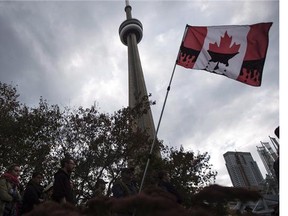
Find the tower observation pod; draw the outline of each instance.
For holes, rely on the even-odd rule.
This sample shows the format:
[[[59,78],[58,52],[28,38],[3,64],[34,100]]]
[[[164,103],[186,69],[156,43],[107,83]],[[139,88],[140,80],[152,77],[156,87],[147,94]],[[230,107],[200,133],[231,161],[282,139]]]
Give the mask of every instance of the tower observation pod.
[[[121,41],[128,49],[128,78],[129,100],[129,107],[134,108],[144,97],[148,97],[146,86],[141,64],[140,57],[137,44],[142,40],[143,34],[143,25],[138,19],[132,18],[132,13],[131,15],[132,8],[130,5],[128,0],[126,0],[126,5],[125,9],[126,15],[126,20],[122,22],[119,28],[119,34]],[[155,137],[155,128],[152,113],[150,107],[149,107],[148,111],[139,118],[135,122],[136,127],[143,131],[147,132],[151,140]],[[160,152],[161,151],[157,150],[156,154],[160,156]],[[147,150],[149,147],[147,145]]]

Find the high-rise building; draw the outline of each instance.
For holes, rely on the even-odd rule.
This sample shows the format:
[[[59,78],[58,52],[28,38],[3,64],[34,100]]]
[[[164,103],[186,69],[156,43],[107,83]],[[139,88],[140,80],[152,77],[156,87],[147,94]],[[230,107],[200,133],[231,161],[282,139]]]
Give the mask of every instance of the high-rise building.
[[[279,144],[275,137],[273,137],[269,136],[270,139],[272,144],[273,144],[274,147],[278,155],[279,149]]]
[[[142,24],[138,19],[132,18],[132,8],[130,5],[128,0],[126,0],[126,5],[125,9],[126,15],[126,20],[121,24],[119,28],[119,32],[120,38],[122,43],[127,46],[128,50],[128,72],[129,94],[129,107],[133,108],[141,101],[143,97],[148,97],[143,73],[137,44],[140,42],[143,36],[143,28]],[[155,136],[155,128],[152,113],[150,107],[149,107],[148,111],[135,121],[135,129],[139,129],[148,133],[149,137],[153,140]],[[160,152],[156,152],[156,155],[160,156]],[[143,149],[149,149],[150,146],[148,146]]]
[[[225,160],[227,169],[231,180],[234,187],[241,187],[254,188],[260,186],[260,183],[264,180],[256,161],[253,160],[251,153],[247,152],[234,152],[228,151],[223,155]]]
[[[269,143],[270,142],[261,142],[260,140],[260,142],[262,146],[255,146],[257,147],[257,151],[261,159],[268,174],[269,175],[274,177],[275,178],[276,178],[275,173],[273,166],[274,163],[277,158],[277,154],[274,152]]]

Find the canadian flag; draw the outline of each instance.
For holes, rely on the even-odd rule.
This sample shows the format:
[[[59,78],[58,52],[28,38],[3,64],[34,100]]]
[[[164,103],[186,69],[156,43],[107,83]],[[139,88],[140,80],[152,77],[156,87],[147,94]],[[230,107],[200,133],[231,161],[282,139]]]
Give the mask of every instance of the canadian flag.
[[[262,74],[268,46],[268,32],[273,23],[269,23],[260,23],[252,25],[240,25],[200,27],[192,26],[187,25],[177,60],[177,64],[186,68],[205,70],[213,73],[220,74],[252,86],[261,86]]]

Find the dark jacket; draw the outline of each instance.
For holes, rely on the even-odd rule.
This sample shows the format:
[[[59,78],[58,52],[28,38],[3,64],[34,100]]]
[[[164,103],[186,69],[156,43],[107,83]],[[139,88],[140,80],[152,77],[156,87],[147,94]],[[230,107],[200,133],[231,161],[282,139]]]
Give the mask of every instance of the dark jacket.
[[[119,180],[117,180],[114,184],[112,188],[112,190],[113,196],[117,198],[124,197],[131,195],[137,194],[137,187],[135,183],[133,181],[128,183],[124,183],[123,181]]]
[[[119,180],[117,180],[113,185],[112,189],[113,197],[120,198],[129,196],[137,194],[137,190],[138,191],[136,183],[133,181],[132,181],[128,183],[124,183],[123,181]],[[134,212],[134,208],[129,208],[131,209],[127,209],[126,212],[118,213],[117,216],[130,216],[134,215],[133,212]]]
[[[30,180],[27,185],[23,195],[22,201],[21,214],[27,213],[33,210],[33,207],[41,203],[43,188],[42,186]]]
[[[76,203],[72,186],[72,182],[70,180],[70,175],[63,170],[61,169],[60,169],[55,173],[54,178],[53,190],[52,199],[57,202],[60,203],[63,198],[65,198],[67,202],[74,205]]]
[[[180,204],[182,203],[182,199],[180,195],[174,186],[169,182],[164,181],[160,181],[158,184],[159,187],[165,191],[170,193],[171,194],[175,196],[177,202]]]

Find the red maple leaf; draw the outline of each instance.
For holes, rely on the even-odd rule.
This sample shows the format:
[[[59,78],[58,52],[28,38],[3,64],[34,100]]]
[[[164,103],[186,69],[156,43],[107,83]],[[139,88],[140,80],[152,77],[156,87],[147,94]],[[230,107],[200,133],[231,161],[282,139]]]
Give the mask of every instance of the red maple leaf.
[[[232,35],[231,37],[227,34],[227,30],[224,35],[224,37],[221,37],[220,43],[219,47],[218,44],[216,42],[214,43],[215,44],[209,43],[209,51],[215,52],[215,53],[232,54],[238,53],[240,46],[240,44],[236,44],[235,41],[231,47],[230,47],[232,40]]]

